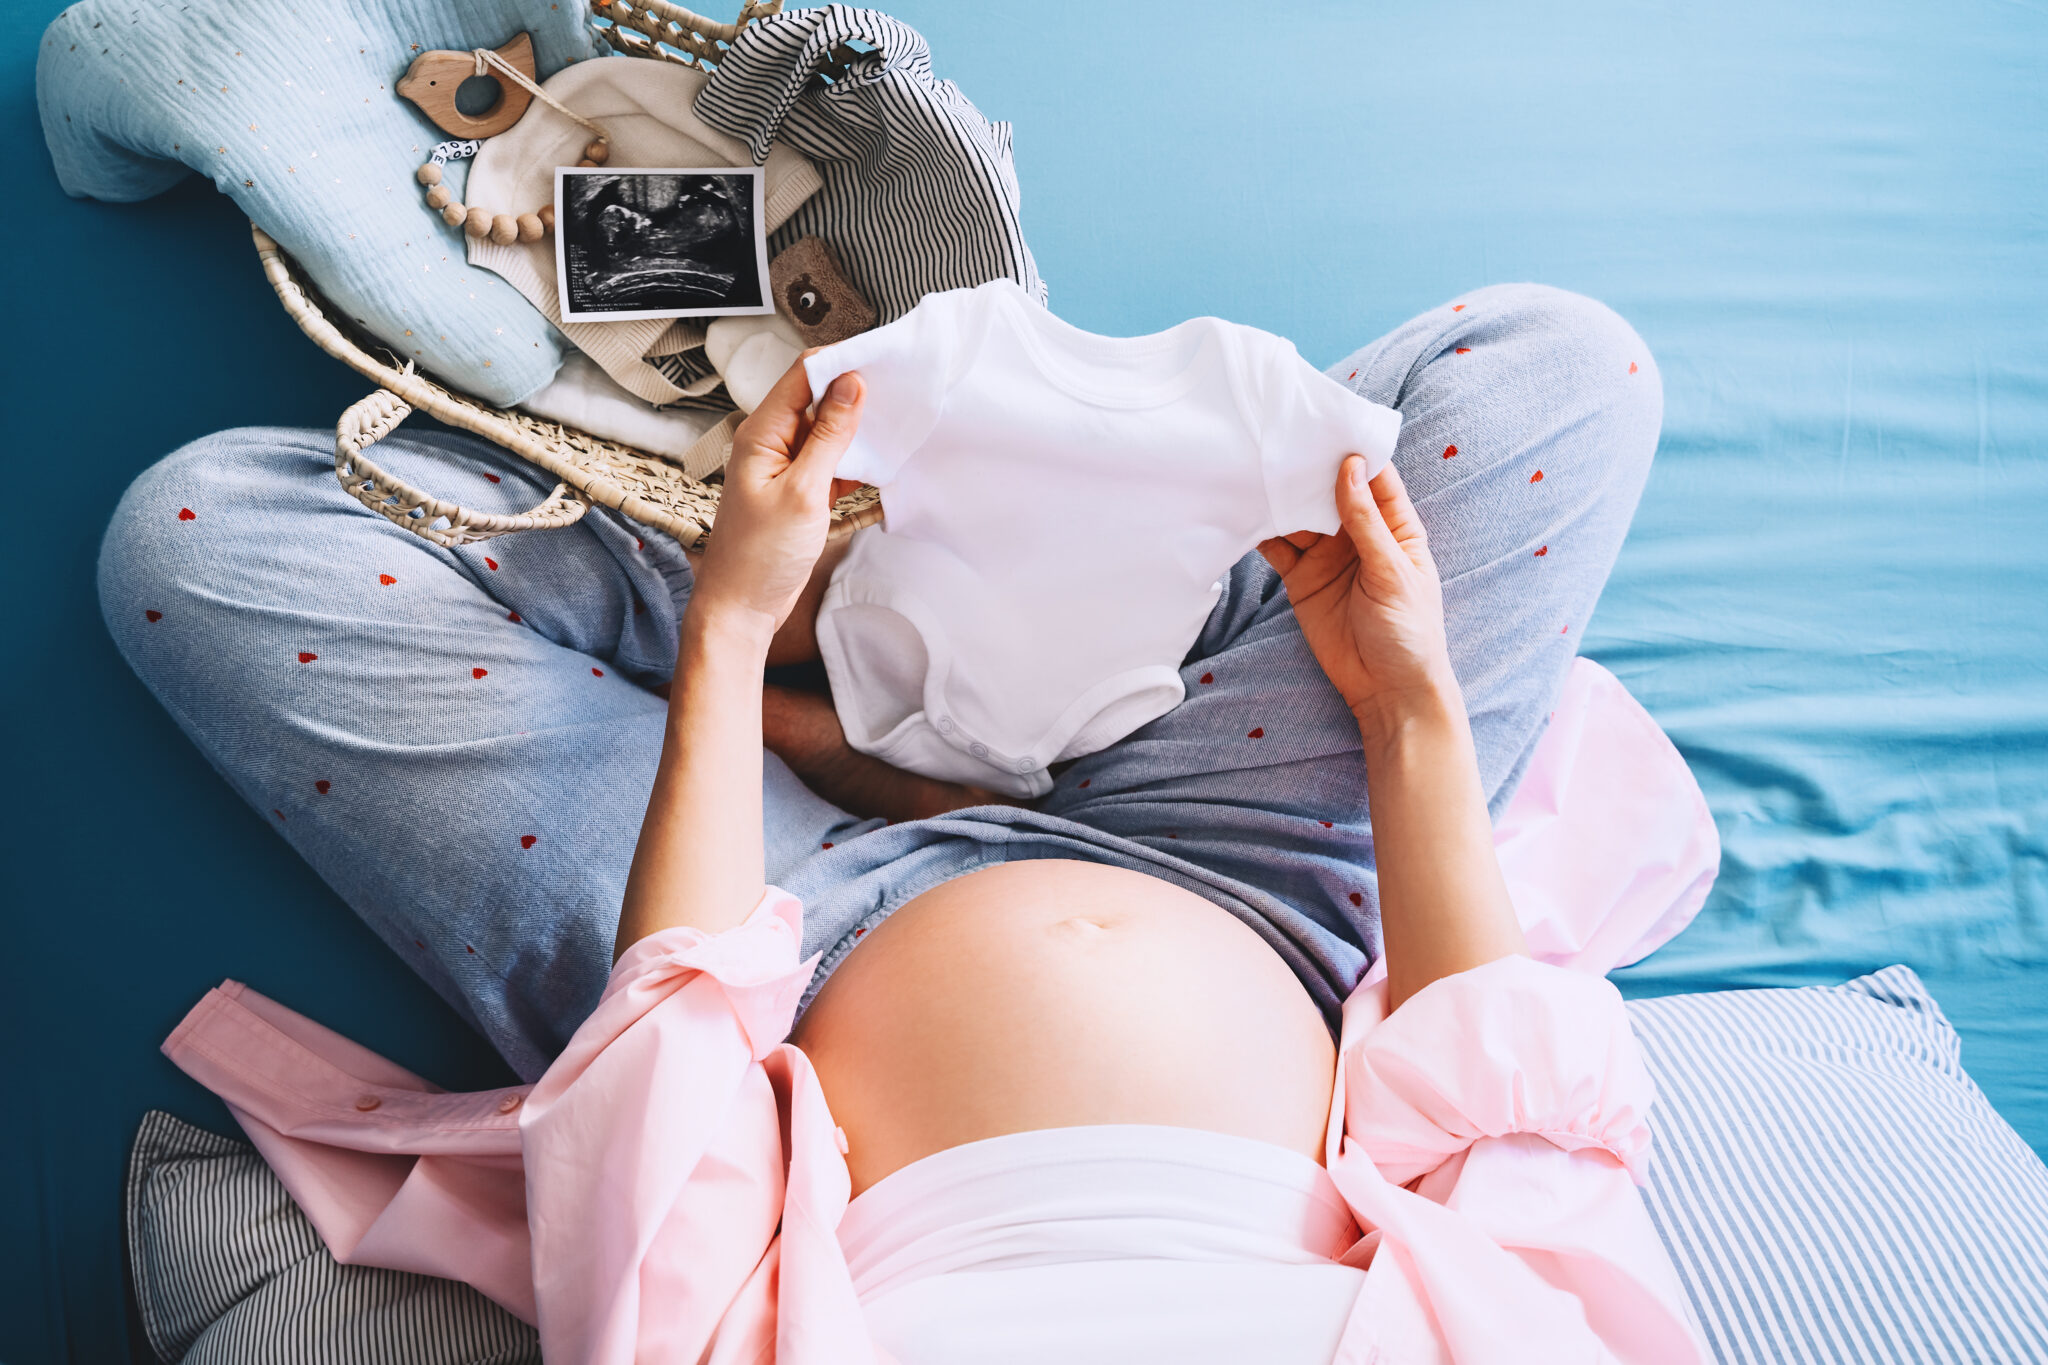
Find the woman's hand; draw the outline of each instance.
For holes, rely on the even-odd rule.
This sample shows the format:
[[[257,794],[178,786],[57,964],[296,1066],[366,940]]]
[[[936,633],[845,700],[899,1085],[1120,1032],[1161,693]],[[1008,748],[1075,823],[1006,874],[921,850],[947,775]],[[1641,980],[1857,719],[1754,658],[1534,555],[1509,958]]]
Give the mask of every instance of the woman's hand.
[[[1408,708],[1457,695],[1446,640],[1440,584],[1422,524],[1395,469],[1390,464],[1368,483],[1363,458],[1352,454],[1340,467],[1336,490],[1341,531],[1328,536],[1305,532],[1262,542],[1260,552],[1281,575],[1300,626],[1314,654],[1364,730],[1384,728]]]
[[[1439,578],[1419,518],[1391,464],[1367,484],[1362,458],[1350,455],[1340,469],[1336,491],[1342,531],[1336,535],[1299,534],[1263,542],[1261,552],[1281,574],[1305,638],[1360,724],[1391,1008],[1431,982],[1527,950],[1497,858],[1468,720],[1449,660]]]
[[[622,901],[614,957],[647,935],[678,925],[716,934],[743,922],[763,894],[763,670],[775,631],[789,615],[826,544],[834,466],[856,429],[863,392],[858,376],[842,375],[819,404],[815,421],[806,422],[809,380],[800,362],[791,369],[737,431],[713,538],[695,569],[696,584],[683,622],[663,748]]]
[[[690,610],[704,616],[741,617],[766,626],[768,636],[787,619],[823,550],[829,528],[834,468],[857,428],[865,390],[857,373],[837,377],[818,404],[815,420],[805,419],[810,402],[809,380],[800,359],[736,431],[713,535],[698,569]]]

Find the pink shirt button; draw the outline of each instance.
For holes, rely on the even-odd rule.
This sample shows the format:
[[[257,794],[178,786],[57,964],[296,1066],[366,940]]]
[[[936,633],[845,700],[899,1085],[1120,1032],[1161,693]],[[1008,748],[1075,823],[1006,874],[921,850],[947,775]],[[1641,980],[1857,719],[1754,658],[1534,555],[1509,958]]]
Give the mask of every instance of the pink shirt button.
[[[359,1097],[355,1102],[356,1110],[367,1113],[375,1110],[381,1107],[382,1100],[374,1095],[366,1094]]]

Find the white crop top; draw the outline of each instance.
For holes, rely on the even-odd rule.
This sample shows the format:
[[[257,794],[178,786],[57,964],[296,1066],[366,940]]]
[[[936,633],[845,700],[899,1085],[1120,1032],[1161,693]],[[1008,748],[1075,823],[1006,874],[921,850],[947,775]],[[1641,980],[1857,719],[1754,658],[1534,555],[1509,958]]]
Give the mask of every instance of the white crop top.
[[[1060,321],[1007,279],[929,296],[898,321],[820,351],[804,362],[815,398],[841,373],[859,370],[868,391],[861,427],[836,472],[879,487],[886,519],[856,535],[820,603],[816,636],[849,744],[905,770],[1028,799],[1050,791],[1049,763],[1095,752],[1172,709],[1185,695],[1177,670],[1222,590],[1221,576],[1265,537],[1302,530],[1336,532],[1335,476],[1346,453],[1365,455],[1374,473],[1391,457],[1401,418],[1315,371],[1284,338],[1209,317],[1147,337],[1096,337]]]

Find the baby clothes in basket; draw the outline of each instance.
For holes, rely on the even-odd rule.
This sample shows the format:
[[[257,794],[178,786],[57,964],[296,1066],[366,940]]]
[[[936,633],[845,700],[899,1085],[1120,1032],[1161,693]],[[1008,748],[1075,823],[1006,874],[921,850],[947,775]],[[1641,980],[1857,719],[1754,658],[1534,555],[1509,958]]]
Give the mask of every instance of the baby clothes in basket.
[[[1335,476],[1346,453],[1364,455],[1374,473],[1391,457],[1401,418],[1315,371],[1281,337],[1207,317],[1150,336],[1123,340],[1090,335],[1057,319],[1008,279],[930,296],[896,322],[820,351],[805,362],[814,397],[841,373],[858,369],[869,391],[860,428],[836,472],[880,487],[886,521],[858,533],[823,597],[815,630],[849,744],[906,770],[1025,798],[1050,791],[1049,764],[1097,751],[1175,707],[1185,694],[1177,669],[1221,592],[1223,574],[1263,538],[1300,530],[1336,532]]]

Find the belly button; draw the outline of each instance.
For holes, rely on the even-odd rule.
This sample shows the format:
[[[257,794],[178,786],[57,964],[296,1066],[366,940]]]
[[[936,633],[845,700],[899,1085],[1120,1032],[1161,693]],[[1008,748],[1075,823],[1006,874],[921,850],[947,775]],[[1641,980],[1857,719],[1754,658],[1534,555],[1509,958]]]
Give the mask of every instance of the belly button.
[[[1055,922],[1055,928],[1075,933],[1107,932],[1110,925],[1082,916],[1075,916]]]

